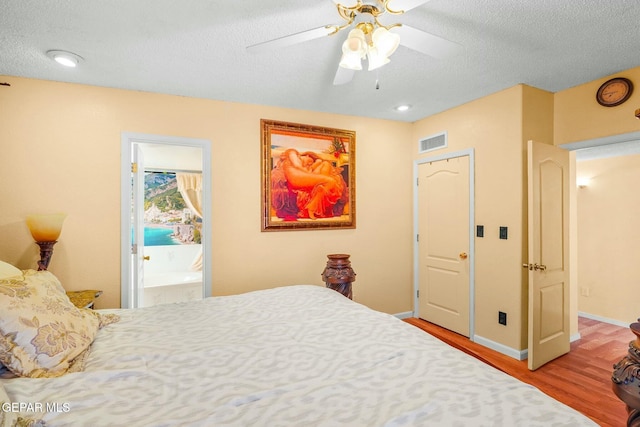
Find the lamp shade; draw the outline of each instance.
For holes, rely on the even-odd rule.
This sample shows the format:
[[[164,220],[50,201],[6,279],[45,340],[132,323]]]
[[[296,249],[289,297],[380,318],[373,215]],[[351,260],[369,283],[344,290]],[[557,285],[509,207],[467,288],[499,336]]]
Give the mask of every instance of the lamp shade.
[[[366,54],[367,48],[367,44],[366,37],[363,31],[357,28],[350,31],[347,38],[343,44],[342,49],[344,53],[350,53],[359,54],[361,58]]]
[[[379,54],[384,56],[388,58],[392,54],[394,53],[398,46],[400,41],[400,37],[398,34],[392,33],[383,27],[379,27],[372,33],[372,40],[373,44],[378,50]]]
[[[389,58],[381,53],[376,47],[374,47],[369,49],[367,56],[368,60],[368,69],[369,71],[377,69],[390,62]]]
[[[362,70],[361,58],[358,54],[350,53],[343,53],[339,66],[343,68],[354,70]]]
[[[362,70],[361,58],[366,55],[367,47],[365,36],[362,30],[358,29],[353,29],[349,34],[347,39],[343,42],[342,49],[343,54],[339,65],[344,68],[355,70]]]
[[[57,240],[61,232],[62,226],[67,214],[61,213],[56,214],[36,214],[27,216],[26,221],[28,227],[33,238],[37,242],[52,242]]]

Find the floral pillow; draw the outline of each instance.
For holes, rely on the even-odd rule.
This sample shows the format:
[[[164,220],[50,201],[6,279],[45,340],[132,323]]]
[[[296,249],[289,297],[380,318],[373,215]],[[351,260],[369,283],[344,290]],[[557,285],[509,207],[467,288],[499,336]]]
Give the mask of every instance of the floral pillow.
[[[0,261],[0,279],[2,279],[19,275],[23,274],[22,273],[22,271],[10,264],[2,261]]]
[[[21,276],[0,279],[0,362],[17,375],[31,377],[54,377],[61,376],[69,370],[74,360],[80,356],[88,349],[101,325],[100,314],[91,310],[78,308],[71,303],[58,279],[48,271],[25,270]]]

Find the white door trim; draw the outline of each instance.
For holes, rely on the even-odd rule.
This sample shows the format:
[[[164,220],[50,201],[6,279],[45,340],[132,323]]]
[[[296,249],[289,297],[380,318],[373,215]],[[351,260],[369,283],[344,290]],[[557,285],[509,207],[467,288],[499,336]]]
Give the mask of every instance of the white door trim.
[[[130,308],[132,299],[129,273],[131,268],[131,253],[130,240],[132,223],[129,208],[131,204],[131,181],[132,143],[149,143],[198,147],[202,149],[203,173],[203,214],[202,235],[205,236],[203,246],[203,296],[208,297],[212,295],[211,282],[212,226],[211,210],[212,202],[211,171],[211,140],[126,132],[121,132],[121,239],[121,308]]]
[[[420,164],[450,159],[467,156],[469,157],[469,275],[469,289],[470,293],[469,298],[469,339],[474,342],[475,322],[475,250],[474,246],[475,224],[475,190],[474,168],[475,162],[473,148],[463,150],[414,160],[413,171],[414,182],[413,197],[413,231],[414,248],[413,252],[414,256],[413,262],[414,274],[414,318],[419,316],[418,294],[419,286],[419,258],[418,233],[419,228],[418,207],[418,167]]]
[[[640,139],[640,131],[632,132],[604,137],[580,141],[558,145],[558,147],[571,151],[584,149],[587,148],[601,147],[606,145],[610,145],[613,147],[618,147],[623,148],[627,144],[637,143]],[[625,155],[624,150],[616,154],[619,155]]]

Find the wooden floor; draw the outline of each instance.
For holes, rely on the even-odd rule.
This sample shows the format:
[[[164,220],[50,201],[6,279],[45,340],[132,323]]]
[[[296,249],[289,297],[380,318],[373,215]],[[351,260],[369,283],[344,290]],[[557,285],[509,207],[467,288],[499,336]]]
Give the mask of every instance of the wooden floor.
[[[586,415],[603,427],[618,427],[626,425],[626,410],[624,405],[614,394],[611,387],[612,366],[627,353],[628,345],[634,337],[629,329],[580,317],[579,322],[579,332],[582,339],[572,342],[570,353],[548,363],[535,371],[528,371],[527,361],[519,361],[475,343],[467,338],[417,318],[410,318],[405,321],[424,330],[446,342],[525,382],[533,385],[547,394]]]

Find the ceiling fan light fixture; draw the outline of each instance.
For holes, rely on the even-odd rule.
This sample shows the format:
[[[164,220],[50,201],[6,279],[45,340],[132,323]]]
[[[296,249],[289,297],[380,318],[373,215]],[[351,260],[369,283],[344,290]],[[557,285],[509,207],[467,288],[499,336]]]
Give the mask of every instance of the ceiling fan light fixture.
[[[367,53],[367,44],[364,32],[357,28],[350,31],[347,39],[343,42],[342,49],[343,54],[339,65],[344,68],[355,70],[362,70],[361,59],[365,57]]]
[[[367,44],[366,37],[363,31],[357,28],[350,31],[347,38],[343,44],[342,50],[344,54],[346,51],[360,54],[361,58],[365,56],[367,51]]]
[[[398,34],[392,33],[383,27],[379,27],[374,30],[372,37],[372,43],[378,50],[382,54],[387,58],[393,54],[397,48],[400,42],[400,37]]]
[[[348,29],[353,29],[342,43],[342,55],[334,79],[334,86],[350,82],[355,74],[352,70],[362,70],[362,60],[366,58],[368,62],[368,69],[373,70],[391,62],[390,57],[397,49],[400,43],[409,49],[438,59],[461,52],[463,48],[459,44],[399,22],[384,26],[380,19],[384,14],[401,15],[428,2],[430,0],[332,0],[336,7],[339,17],[345,21],[339,24],[326,25],[248,46],[246,51],[255,52],[284,47],[326,36],[332,36]]]
[[[379,51],[378,47],[373,47],[368,50],[367,56],[368,60],[368,70],[371,71],[381,67],[390,62],[390,59]]]
[[[339,65],[340,67],[352,70],[358,70],[356,71],[362,70],[361,55],[355,53],[351,53],[345,52],[342,56]]]

